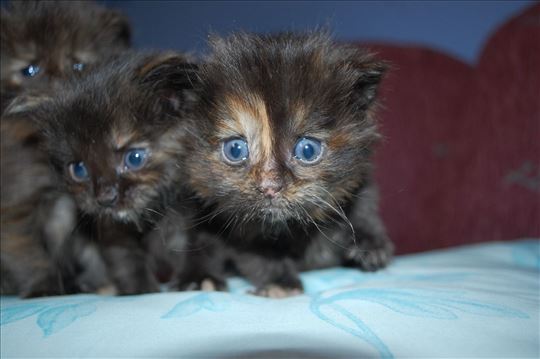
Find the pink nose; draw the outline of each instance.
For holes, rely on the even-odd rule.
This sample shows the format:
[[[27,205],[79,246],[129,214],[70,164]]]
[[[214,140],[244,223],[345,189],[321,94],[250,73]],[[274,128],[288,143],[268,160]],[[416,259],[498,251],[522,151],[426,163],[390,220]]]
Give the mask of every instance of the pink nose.
[[[281,179],[277,178],[266,178],[261,181],[260,187],[259,185],[258,190],[258,191],[263,194],[266,198],[274,198],[281,191],[283,187],[283,183]]]

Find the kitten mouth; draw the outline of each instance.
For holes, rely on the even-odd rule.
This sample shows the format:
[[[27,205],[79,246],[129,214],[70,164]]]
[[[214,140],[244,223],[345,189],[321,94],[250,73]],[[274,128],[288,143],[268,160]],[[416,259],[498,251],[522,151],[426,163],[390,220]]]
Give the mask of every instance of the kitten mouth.
[[[111,218],[123,221],[128,221],[131,216],[132,211],[128,209],[120,208],[103,208],[101,212],[102,214]]]
[[[116,211],[116,217],[121,218],[119,219],[124,219],[128,217],[129,215],[129,211],[127,210],[120,210]]]
[[[259,212],[262,217],[269,218],[274,221],[278,221],[287,219],[288,215],[286,210],[286,206],[281,203],[274,201],[270,201],[262,208],[260,208]]]
[[[262,208],[261,209],[262,212],[281,212],[284,207],[282,201],[279,200],[275,198],[273,199],[267,199],[265,200]]]
[[[263,208],[260,210],[261,213],[266,214],[278,214],[282,212],[282,211],[280,208],[273,206],[269,207]]]

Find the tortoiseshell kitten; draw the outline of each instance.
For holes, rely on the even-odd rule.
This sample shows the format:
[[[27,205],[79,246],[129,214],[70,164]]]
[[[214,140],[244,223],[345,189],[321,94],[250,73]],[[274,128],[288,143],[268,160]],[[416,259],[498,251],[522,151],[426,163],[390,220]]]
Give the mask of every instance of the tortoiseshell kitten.
[[[42,123],[52,164],[65,190],[73,196],[81,214],[78,230],[91,238],[95,238],[108,268],[108,272],[119,294],[134,294],[158,291],[158,285],[149,267],[149,260],[143,240],[165,213],[169,203],[176,199],[174,181],[180,177],[176,155],[182,152],[179,130],[187,108],[192,101],[190,75],[194,68],[182,55],[170,53],[162,54],[144,54],[128,53],[99,68],[80,80],[66,84],[51,101],[40,108],[36,121]]]
[[[41,92],[48,91],[59,81],[81,71],[102,59],[127,49],[130,45],[130,26],[126,18],[114,11],[100,6],[90,1],[12,1],[1,8],[0,42],[1,46],[1,107],[2,113],[11,100],[24,89],[33,89]]]
[[[372,151],[379,137],[374,116],[376,89],[387,66],[368,53],[355,47],[335,45],[327,35],[320,33],[301,35],[286,33],[274,36],[237,34],[225,39],[217,38],[211,42],[212,53],[200,70],[200,102],[194,113],[185,154],[185,163],[190,185],[203,208],[199,215],[200,235],[212,234],[222,237],[220,249],[211,248],[215,257],[198,273],[194,272],[185,282],[200,280],[204,276],[214,279],[222,287],[222,264],[232,264],[239,273],[253,283],[257,296],[282,297],[301,293],[302,287],[298,271],[338,265],[345,265],[371,271],[384,267],[391,257],[393,248],[378,214],[377,195],[372,176]]]

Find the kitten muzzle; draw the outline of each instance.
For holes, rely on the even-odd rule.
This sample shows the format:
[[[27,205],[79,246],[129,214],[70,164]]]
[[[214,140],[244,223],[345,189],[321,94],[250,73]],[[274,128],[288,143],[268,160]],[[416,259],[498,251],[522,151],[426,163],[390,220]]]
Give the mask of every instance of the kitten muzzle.
[[[257,188],[258,191],[263,194],[266,198],[271,199],[276,197],[279,192],[283,189],[283,182],[284,181],[279,178],[263,178],[263,179],[260,184]]]
[[[114,186],[110,186],[102,189],[98,194],[97,198],[97,202],[100,206],[107,207],[112,207],[117,204],[119,196],[118,194],[118,190]]]

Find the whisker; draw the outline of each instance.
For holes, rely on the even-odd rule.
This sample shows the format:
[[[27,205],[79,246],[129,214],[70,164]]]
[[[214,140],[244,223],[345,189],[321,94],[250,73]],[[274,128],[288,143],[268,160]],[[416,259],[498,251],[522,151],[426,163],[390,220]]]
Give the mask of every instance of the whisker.
[[[160,215],[161,217],[165,217],[165,214],[162,213],[156,210],[146,207],[144,208],[143,209],[156,214]]]
[[[209,243],[202,246],[195,248],[189,248],[183,249],[171,248],[167,250],[169,250],[173,252],[178,253],[194,252],[203,250],[207,248],[213,244],[211,243]]]
[[[351,222],[346,215],[343,209],[339,204],[335,197],[327,190],[322,187],[320,187],[320,189],[327,193],[332,199],[337,207],[339,208],[339,211],[329,203],[322,199],[323,198],[318,198],[318,200],[322,202],[332,209],[335,213],[336,213],[347,223],[351,230],[353,241],[356,247],[356,234],[354,228],[354,227]]]
[[[227,230],[233,222],[237,220],[237,211],[233,211],[226,221],[225,223],[219,231],[217,235],[220,236]]]
[[[196,218],[196,220],[192,221],[191,225],[183,228],[185,230],[193,229],[194,228],[200,225],[205,222],[211,222],[214,218],[226,211],[224,208],[220,210],[213,210],[209,213],[201,217]]]
[[[348,248],[336,242],[331,239],[324,233],[316,222],[306,209],[301,205],[299,203],[300,208],[304,211],[306,215],[310,220],[311,222],[316,228],[323,236],[325,238],[331,243],[343,249],[347,250]],[[317,203],[307,200],[311,203],[316,206],[320,208],[317,204]]]

